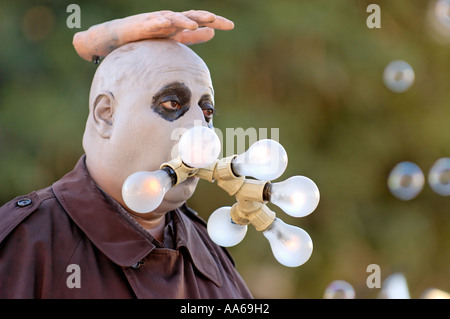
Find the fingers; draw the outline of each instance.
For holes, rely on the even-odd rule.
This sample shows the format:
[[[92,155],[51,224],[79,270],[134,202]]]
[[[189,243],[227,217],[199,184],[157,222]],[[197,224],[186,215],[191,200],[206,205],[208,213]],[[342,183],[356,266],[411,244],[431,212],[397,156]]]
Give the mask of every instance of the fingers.
[[[216,18],[213,22],[204,24],[202,26],[208,27],[221,30],[232,30],[234,27],[234,23],[230,20],[220,16],[216,16]]]
[[[185,30],[179,33],[172,38],[173,39],[177,41],[186,45],[190,45],[195,44],[207,42],[213,38],[215,33],[214,29],[207,27],[203,27],[192,31],[190,30]]]
[[[172,22],[172,27],[180,28],[181,29],[194,30],[198,28],[198,26],[197,22],[180,13],[176,12],[168,12],[170,13],[166,13],[162,16]]]
[[[153,32],[157,31],[162,28],[166,28],[171,26],[172,25],[172,21],[168,19],[162,17],[158,17],[146,21],[143,23],[142,28],[144,32]]]
[[[189,19],[182,14],[170,11],[159,11],[161,12],[151,13],[147,15],[144,21],[136,21],[135,25],[131,28],[129,28],[131,33],[132,32],[136,33],[136,30],[143,38],[166,38],[171,36],[183,30],[194,30],[198,28],[198,24],[196,22]]]
[[[209,23],[213,22],[216,18],[216,15],[210,12],[202,10],[188,10],[190,11],[185,11],[180,13],[182,14],[188,18],[195,21],[199,24]]]
[[[166,10],[154,12],[136,16],[145,17],[145,19],[143,23],[136,19],[136,23],[140,23],[140,25],[136,25],[137,29],[142,29],[144,33],[148,32],[149,33],[160,31],[164,28],[177,28],[179,32],[183,30],[195,30],[200,26],[208,27],[213,29],[230,30],[234,28],[234,23],[230,20],[207,11],[201,10],[193,10],[181,12],[175,12]],[[206,33],[211,31],[201,31]]]
[[[230,20],[218,15],[216,15],[210,12],[202,10],[192,10],[186,11],[181,13],[190,19],[196,21],[199,26],[206,26],[215,29],[226,30],[230,30],[234,28],[234,23]]]

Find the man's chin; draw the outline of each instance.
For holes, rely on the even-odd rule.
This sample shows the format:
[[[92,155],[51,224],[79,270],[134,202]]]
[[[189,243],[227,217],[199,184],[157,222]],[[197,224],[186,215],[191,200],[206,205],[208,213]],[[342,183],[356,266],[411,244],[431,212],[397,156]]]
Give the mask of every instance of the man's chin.
[[[199,179],[195,177],[191,177],[182,183],[174,187],[167,192],[165,196],[163,201],[158,209],[159,210],[165,210],[166,212],[177,208],[184,204],[194,193]]]
[[[186,200],[182,201],[174,202],[164,202],[152,213],[156,213],[160,214],[169,212],[174,210],[180,207],[184,204]]]

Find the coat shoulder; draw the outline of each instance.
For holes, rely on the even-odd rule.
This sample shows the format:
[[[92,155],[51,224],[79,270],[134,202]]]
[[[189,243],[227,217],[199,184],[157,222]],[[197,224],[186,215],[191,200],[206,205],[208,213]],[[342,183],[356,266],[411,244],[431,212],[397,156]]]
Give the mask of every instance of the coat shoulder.
[[[25,220],[42,206],[44,202],[55,197],[50,187],[38,191],[34,191],[26,195],[19,196],[8,202],[1,207],[0,208],[0,243],[11,233]]]
[[[52,188],[50,187],[29,194],[17,197],[4,205],[0,209],[0,288],[0,298],[50,298],[55,294],[56,287],[60,287],[69,260],[76,248],[80,238],[62,207],[53,193]]]

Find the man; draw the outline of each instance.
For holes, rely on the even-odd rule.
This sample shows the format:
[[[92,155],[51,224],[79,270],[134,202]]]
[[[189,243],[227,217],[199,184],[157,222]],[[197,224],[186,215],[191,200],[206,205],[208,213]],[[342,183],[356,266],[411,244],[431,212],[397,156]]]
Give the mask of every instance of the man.
[[[140,170],[152,171],[158,169],[161,164],[170,160],[171,151],[177,141],[172,138],[172,132],[179,128],[188,128],[199,122],[206,126],[211,122],[214,109],[214,93],[208,67],[189,47],[170,39],[144,40],[153,36],[147,34],[145,38],[132,42],[127,40],[113,44],[116,49],[109,53],[98,67],[92,83],[89,101],[89,114],[83,139],[84,153],[73,171],[49,187],[15,199],[0,208],[0,298],[252,298],[251,294],[240,276],[227,252],[209,239],[204,222],[184,203],[195,191],[198,178],[190,178],[170,190],[159,207],[153,211],[142,214],[134,212],[125,205],[121,193],[122,184],[130,174]],[[181,24],[169,19],[168,28]],[[172,30],[168,39],[175,34]]]

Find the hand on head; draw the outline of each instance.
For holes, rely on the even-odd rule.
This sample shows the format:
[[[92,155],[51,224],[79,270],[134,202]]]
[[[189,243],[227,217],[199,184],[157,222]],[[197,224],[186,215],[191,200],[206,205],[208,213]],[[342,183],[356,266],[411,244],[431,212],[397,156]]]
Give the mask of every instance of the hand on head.
[[[127,43],[147,39],[157,39],[161,38],[172,39],[184,44],[188,45],[206,42],[213,38],[215,29],[222,30],[230,30],[234,28],[234,23],[225,18],[207,11],[199,10],[193,10],[181,12],[175,12],[167,10],[163,11],[144,13],[110,21],[93,26],[87,30],[75,34],[73,40],[73,44],[78,54],[84,59],[90,61],[105,57],[108,54],[115,49]]]

